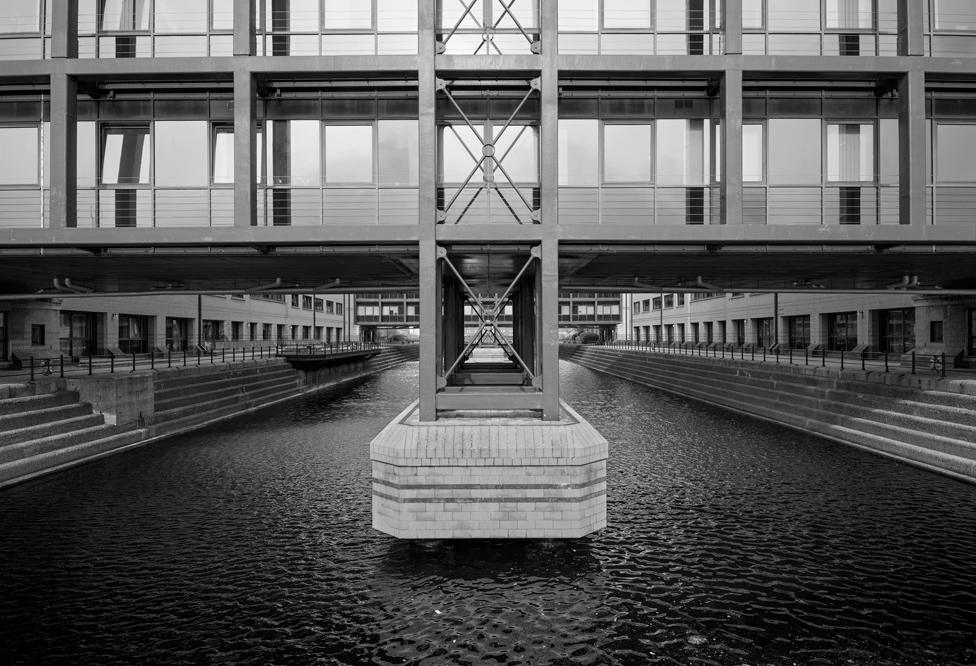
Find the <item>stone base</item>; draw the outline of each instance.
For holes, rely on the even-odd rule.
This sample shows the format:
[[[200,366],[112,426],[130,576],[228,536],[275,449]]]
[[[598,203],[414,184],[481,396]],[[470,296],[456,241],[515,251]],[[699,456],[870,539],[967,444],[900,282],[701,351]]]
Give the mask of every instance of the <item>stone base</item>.
[[[420,423],[415,402],[390,423],[371,443],[373,528],[395,537],[408,539],[515,538],[579,538],[606,526],[606,474],[607,442],[597,431],[563,402],[560,421],[546,422],[530,416],[500,412],[463,413],[434,422]]]

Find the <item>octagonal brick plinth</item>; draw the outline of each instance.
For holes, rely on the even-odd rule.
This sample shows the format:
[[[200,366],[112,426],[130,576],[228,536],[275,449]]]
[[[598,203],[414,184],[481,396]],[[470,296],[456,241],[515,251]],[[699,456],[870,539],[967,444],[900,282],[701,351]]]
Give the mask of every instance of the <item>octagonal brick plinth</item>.
[[[473,412],[421,423],[415,402],[390,423],[371,443],[373,528],[395,537],[407,539],[512,538],[579,538],[606,526],[606,478],[607,440],[563,402],[560,420],[546,422],[528,415],[502,412]]]

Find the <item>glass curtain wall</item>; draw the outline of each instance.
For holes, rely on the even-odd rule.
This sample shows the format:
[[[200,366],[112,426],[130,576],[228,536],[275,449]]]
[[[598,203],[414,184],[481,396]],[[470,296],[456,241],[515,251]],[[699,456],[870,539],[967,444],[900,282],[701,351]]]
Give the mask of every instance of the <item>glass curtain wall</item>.
[[[743,216],[746,224],[832,225],[837,224],[899,224],[898,189],[898,122],[894,99],[866,95],[862,97],[844,97],[830,91],[819,93],[786,93],[750,94],[744,101],[743,146]]]
[[[720,222],[716,165],[718,123],[712,116],[714,103],[708,99],[676,99],[663,97],[630,99],[566,99],[561,102],[558,136],[560,222],[566,224],[711,224]]]
[[[921,0],[925,12],[925,23],[927,27],[926,42],[926,53],[933,56],[946,57],[976,57],[976,4],[969,0]]]
[[[49,106],[46,96],[31,95],[27,96],[12,95],[3,97],[0,101],[0,154],[17,158],[0,160],[0,228],[39,228],[49,226],[50,144]]]
[[[270,56],[327,55],[412,55],[418,52],[417,0],[256,0],[256,21],[258,36],[258,55]]]
[[[675,0],[668,2],[657,2],[653,0],[560,0],[558,7],[559,52],[563,54],[646,55],[697,55],[722,53],[722,0]]]
[[[764,55],[897,56],[897,37],[898,29],[897,0],[742,0],[743,53],[749,55]]]
[[[929,94],[928,106],[929,112],[927,140],[928,158],[928,208],[934,224],[945,226],[973,226],[972,210],[976,205],[976,160],[972,159],[976,148],[976,93],[945,93],[934,91]]]
[[[466,55],[526,54],[539,51],[539,27],[538,0],[439,0],[438,23],[439,27],[437,35],[440,50],[447,54]]]
[[[233,0],[78,0],[78,12],[79,58],[183,57],[188,56],[233,56]]]
[[[233,126],[230,94],[173,95],[159,94],[146,97],[119,93],[113,99],[79,100],[77,133],[78,227],[211,227],[233,225]]]
[[[9,60],[37,60],[50,57],[51,43],[51,3],[55,0],[4,0],[0,5],[0,61]]]

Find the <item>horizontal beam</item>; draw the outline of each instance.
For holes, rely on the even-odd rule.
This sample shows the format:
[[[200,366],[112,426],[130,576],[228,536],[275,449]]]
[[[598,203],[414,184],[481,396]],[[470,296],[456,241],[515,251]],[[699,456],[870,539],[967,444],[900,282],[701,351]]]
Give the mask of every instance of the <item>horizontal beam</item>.
[[[468,393],[436,393],[436,409],[442,410],[541,410],[543,406],[543,394],[539,392],[497,391],[489,392],[483,391]]]

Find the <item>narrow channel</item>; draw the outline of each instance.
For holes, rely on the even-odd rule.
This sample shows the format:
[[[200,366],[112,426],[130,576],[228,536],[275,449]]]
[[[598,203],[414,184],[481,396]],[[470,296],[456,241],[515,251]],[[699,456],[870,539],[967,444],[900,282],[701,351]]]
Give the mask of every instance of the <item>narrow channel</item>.
[[[976,661],[976,495],[972,486],[853,449],[562,363],[562,395],[610,441],[608,528],[584,540],[561,542],[520,541],[408,543],[386,537],[371,530],[368,442],[417,392],[417,363],[409,363],[336,392],[324,392],[194,433],[0,491],[0,650],[4,663],[193,664],[465,663],[538,664],[971,664]]]

